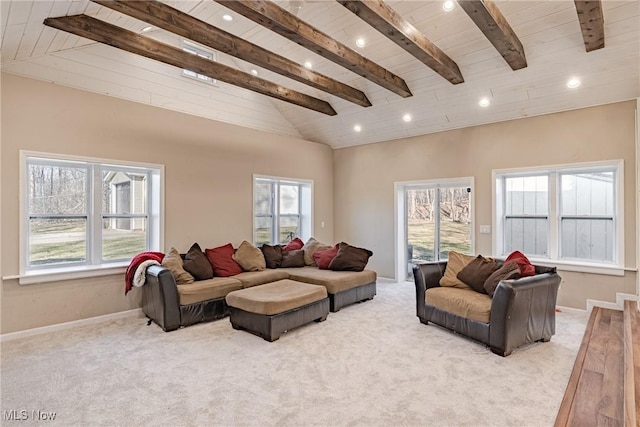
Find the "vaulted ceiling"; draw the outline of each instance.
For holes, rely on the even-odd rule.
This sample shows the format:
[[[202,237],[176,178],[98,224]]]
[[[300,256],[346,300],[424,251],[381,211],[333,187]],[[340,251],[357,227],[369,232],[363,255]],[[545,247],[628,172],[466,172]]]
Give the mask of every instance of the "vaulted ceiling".
[[[300,137],[339,148],[597,105],[640,97],[640,1],[632,0],[613,1],[531,0],[517,1],[459,0],[450,12],[443,10],[443,1],[390,0],[386,1],[303,0],[201,1],[126,2],[110,1],[47,1],[1,1],[2,71],[275,133]],[[215,51],[215,62],[182,51],[186,39],[198,47]],[[215,78],[216,82],[185,76],[182,67]],[[582,83],[576,88],[567,88],[568,79],[577,78]],[[364,47],[356,45],[357,38],[365,42]],[[478,105],[484,97],[489,106]]]

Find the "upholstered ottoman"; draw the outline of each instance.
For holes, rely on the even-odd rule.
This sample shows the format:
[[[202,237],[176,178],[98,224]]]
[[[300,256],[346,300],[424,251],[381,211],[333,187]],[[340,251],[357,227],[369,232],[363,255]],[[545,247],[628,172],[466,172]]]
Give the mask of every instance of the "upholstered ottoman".
[[[234,329],[243,329],[258,335],[271,342],[277,340],[283,332],[313,321],[321,322],[325,320],[329,312],[329,301],[326,288],[322,286],[303,283],[288,279],[230,292],[226,296],[226,302],[229,307],[231,324]]]

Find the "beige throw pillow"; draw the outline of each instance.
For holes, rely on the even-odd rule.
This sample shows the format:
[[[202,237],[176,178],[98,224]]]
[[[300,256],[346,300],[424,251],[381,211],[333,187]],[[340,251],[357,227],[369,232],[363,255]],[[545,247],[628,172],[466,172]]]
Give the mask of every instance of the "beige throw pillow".
[[[247,241],[243,241],[232,257],[234,261],[236,261],[244,271],[261,271],[266,269],[266,262],[262,251]]]
[[[170,251],[165,256],[162,261],[161,265],[167,268],[171,271],[173,275],[177,285],[190,284],[194,282],[194,277],[186,271],[183,267],[183,261],[179,253],[176,249],[172,247]]]
[[[303,245],[304,255],[305,265],[310,266],[316,266],[313,256],[314,253],[320,250],[325,250],[332,249],[332,246],[323,243],[318,241],[312,237]]]
[[[470,289],[469,286],[457,278],[458,273],[472,261],[476,258],[475,257],[462,254],[454,251],[450,251],[446,269],[444,274],[439,283],[443,287],[452,287],[464,289]]]

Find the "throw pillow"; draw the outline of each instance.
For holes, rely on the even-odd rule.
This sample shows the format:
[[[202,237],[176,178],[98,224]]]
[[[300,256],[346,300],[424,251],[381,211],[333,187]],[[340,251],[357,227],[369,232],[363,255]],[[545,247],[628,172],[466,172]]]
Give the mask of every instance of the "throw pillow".
[[[295,250],[299,250],[303,248],[304,244],[304,243],[300,238],[296,237],[285,246],[284,246],[283,250],[288,251]]]
[[[486,293],[492,297],[493,296],[498,285],[500,281],[505,280],[516,279],[520,278],[520,270],[517,264],[513,261],[509,261],[504,263],[500,268],[495,271],[488,277],[484,283],[483,287]]]
[[[492,259],[485,258],[481,255],[478,255],[475,259],[468,264],[457,274],[457,278],[469,286],[475,291],[481,293],[486,293],[484,287],[484,283],[492,274],[494,272],[499,269],[499,265]]]
[[[188,272],[184,270],[183,265],[183,261],[179,253],[176,249],[172,247],[169,252],[165,256],[162,261],[161,266],[168,268],[171,272],[175,280],[177,285],[189,284],[194,282],[194,278]]]
[[[297,249],[299,250],[282,251],[283,256],[281,266],[282,268],[299,267],[305,267],[304,252],[302,249]]]
[[[195,280],[205,280],[213,278],[213,270],[211,265],[206,256],[202,251],[198,243],[194,243],[185,256],[183,268],[193,276]]]
[[[519,251],[514,251],[509,255],[505,261],[505,263],[509,261],[515,261],[519,267],[521,276],[522,277],[532,276],[535,275],[535,268],[524,254]]]
[[[265,258],[262,251],[247,241],[243,241],[235,253],[232,257],[240,266],[245,271],[260,271],[265,270],[266,266]]]
[[[339,243],[338,252],[329,265],[329,270],[340,271],[363,271],[369,259],[373,254],[373,252],[369,250],[352,246],[344,242]]]
[[[337,254],[339,249],[339,245],[337,244],[330,249],[324,250],[320,250],[316,251],[313,255],[314,261],[319,269],[323,269],[328,270],[331,262]]]
[[[475,257],[462,254],[455,251],[450,251],[448,260],[444,275],[439,282],[440,286],[445,287],[452,287],[465,289],[469,289],[469,286],[457,278],[457,274],[468,264],[472,261]]]
[[[205,253],[214,270],[215,276],[227,277],[242,273],[243,271],[236,261],[233,260],[233,256],[235,251],[231,243],[211,249],[206,249]]]
[[[272,269],[278,268],[281,266],[282,258],[282,246],[278,245],[270,246],[272,245],[262,244],[261,250],[263,254],[265,259],[266,267]]]
[[[317,266],[313,258],[314,253],[319,250],[325,250],[330,249],[333,247],[318,241],[312,237],[303,245],[305,264],[308,266]]]

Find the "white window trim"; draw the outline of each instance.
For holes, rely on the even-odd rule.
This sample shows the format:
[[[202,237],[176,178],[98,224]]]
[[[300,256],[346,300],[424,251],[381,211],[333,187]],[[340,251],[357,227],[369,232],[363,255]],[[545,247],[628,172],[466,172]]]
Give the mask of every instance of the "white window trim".
[[[217,56],[216,51],[210,50],[202,46],[187,40],[182,40],[182,50],[194,54],[186,49],[190,49],[196,52],[195,55],[203,58],[213,62],[217,62]],[[181,74],[184,77],[197,81],[204,83],[210,84],[217,87],[218,85],[217,80],[209,76],[204,75],[194,71],[186,69],[182,69]],[[198,75],[206,77],[206,79],[199,78]],[[193,76],[188,73],[195,73],[197,76]]]
[[[159,199],[156,206],[150,203],[150,211],[148,215],[156,221],[159,233],[157,242],[149,242],[160,251],[164,251],[164,213],[165,209],[164,200],[164,165],[90,157],[20,150],[19,183],[19,274],[3,276],[2,280],[18,279],[20,285],[38,283],[43,283],[62,280],[76,279],[108,275],[123,274],[130,261],[123,261],[104,264],[96,264],[27,270],[26,266],[28,249],[26,241],[28,202],[26,191],[28,177],[27,172],[27,157],[38,157],[55,160],[66,161],[88,162],[106,164],[112,163],[114,167],[131,167],[155,169],[159,170]]]
[[[302,200],[303,194],[299,195],[301,223],[304,221],[307,225],[306,230],[304,227],[300,234],[300,238],[305,241],[314,235],[314,181],[310,180],[285,177],[271,176],[267,175],[253,174],[252,181],[252,209],[251,226],[253,243],[256,244],[255,221],[256,214],[255,207],[255,202],[256,188],[255,184],[257,179],[261,179],[284,182],[290,182],[296,184],[302,184],[308,186],[310,190],[309,213],[303,212]],[[276,209],[276,216],[279,208],[279,205]],[[303,218],[303,216],[307,216],[309,218]],[[274,203],[278,203],[276,200]]]
[[[615,261],[611,263],[565,260],[559,259],[559,212],[557,208],[560,196],[557,190],[557,179],[549,179],[549,192],[554,195],[549,200],[549,257],[528,257],[533,263],[556,267],[561,270],[608,275],[623,276],[625,271],[630,271],[624,265],[625,261],[624,244],[624,162],[621,158],[615,160],[579,163],[549,165],[533,167],[502,169],[492,170],[492,229],[494,230],[492,244],[492,252],[494,257],[503,257],[507,255],[503,253],[503,231],[501,225],[503,213],[502,208],[504,203],[496,203],[504,197],[504,192],[500,187],[500,177],[511,175],[520,176],[528,174],[535,175],[549,173],[559,174],[561,172],[568,172],[577,173],[581,171],[600,167],[616,168],[615,205],[616,213],[614,221],[616,230],[614,248],[614,255]]]

